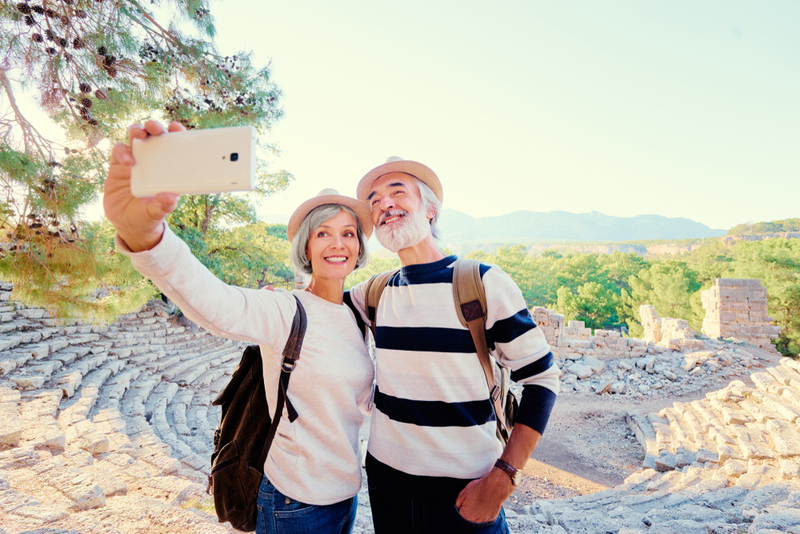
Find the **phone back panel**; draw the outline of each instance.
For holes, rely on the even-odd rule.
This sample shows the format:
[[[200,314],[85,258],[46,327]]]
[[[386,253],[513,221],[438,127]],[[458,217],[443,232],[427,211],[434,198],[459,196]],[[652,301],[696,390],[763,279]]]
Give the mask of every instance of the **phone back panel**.
[[[132,147],[133,156],[136,162],[131,171],[131,191],[135,197],[151,197],[160,192],[171,192],[181,194],[205,194],[236,191],[252,191],[255,185],[255,132],[253,127],[228,127],[180,132],[172,132],[148,138],[144,140],[134,139]]]

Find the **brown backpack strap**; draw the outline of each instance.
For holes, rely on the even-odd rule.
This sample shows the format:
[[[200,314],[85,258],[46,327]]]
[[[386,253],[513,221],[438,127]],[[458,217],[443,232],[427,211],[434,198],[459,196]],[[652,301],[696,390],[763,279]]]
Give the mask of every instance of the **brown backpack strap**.
[[[259,459],[259,468],[262,469],[269,450],[276,434],[277,428],[282,416],[283,406],[286,405],[290,422],[294,422],[299,416],[287,395],[290,376],[299,359],[307,324],[307,315],[298,297],[294,296],[297,306],[290,333],[283,351],[283,360],[281,366],[281,374],[279,378],[279,385],[276,405],[270,428]]]
[[[364,292],[365,302],[365,306],[369,325],[374,338],[376,331],[376,321],[377,309],[383,292],[389,281],[400,270],[399,268],[391,271],[386,271],[375,275],[368,280],[365,284]]]
[[[495,380],[494,370],[488,348],[485,332],[485,324],[487,309],[485,290],[480,274],[480,262],[472,259],[457,259],[453,266],[453,291],[457,314],[460,321],[470,331],[485,377],[498,422],[498,434],[503,441],[507,443],[508,437],[507,423],[505,419],[505,411],[502,405],[502,388]]]

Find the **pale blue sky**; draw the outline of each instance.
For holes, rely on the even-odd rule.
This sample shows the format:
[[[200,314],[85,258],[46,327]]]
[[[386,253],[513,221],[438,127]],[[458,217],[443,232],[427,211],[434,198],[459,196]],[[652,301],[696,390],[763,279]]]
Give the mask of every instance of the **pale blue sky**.
[[[283,148],[273,167],[291,171],[297,179],[288,190],[263,203],[262,214],[289,214],[302,201],[328,186],[353,195],[358,178],[392,154],[420,161],[432,167],[444,184],[445,206],[477,216],[502,215],[516,210],[585,212],[593,210],[620,217],[648,213],[693,219],[719,229],[740,223],[800,216],[800,1],[729,1],[560,1],[316,2],[297,0],[286,2],[228,0],[212,3],[223,53],[253,49],[257,63],[272,62],[274,79],[284,92],[285,116],[269,137]]]

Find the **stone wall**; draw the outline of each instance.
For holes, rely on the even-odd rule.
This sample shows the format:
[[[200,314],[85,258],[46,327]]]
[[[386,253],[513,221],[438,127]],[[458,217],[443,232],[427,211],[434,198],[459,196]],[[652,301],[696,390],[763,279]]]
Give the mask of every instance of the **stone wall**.
[[[588,356],[593,356],[601,360],[625,358],[637,358],[647,353],[658,353],[663,352],[664,348],[656,347],[654,343],[634,338],[625,338],[617,331],[595,330],[594,336],[591,329],[585,327],[584,321],[569,321],[565,326],[564,316],[544,307],[532,307],[531,314],[535,323],[542,329],[553,353],[554,357],[562,359],[578,359]]]
[[[702,304],[706,312],[702,328],[702,332],[712,338],[733,338],[773,352],[776,350],[770,341],[780,335],[780,327],[772,325],[773,318],[768,316],[767,305],[767,289],[761,286],[760,279],[717,279],[711,288],[701,292]]]
[[[643,305],[639,308],[642,325],[644,329],[643,340],[667,348],[678,351],[686,349],[703,349],[703,342],[698,340],[686,320],[666,317],[659,317],[654,307],[650,305]]]

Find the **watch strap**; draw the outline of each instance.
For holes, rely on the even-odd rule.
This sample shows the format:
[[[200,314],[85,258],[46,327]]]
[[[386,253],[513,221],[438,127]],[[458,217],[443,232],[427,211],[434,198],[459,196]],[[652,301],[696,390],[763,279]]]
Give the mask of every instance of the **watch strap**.
[[[494,466],[503,471],[511,478],[512,484],[516,486],[519,482],[521,478],[521,471],[513,467],[513,466],[501,459],[499,459],[495,462]]]

